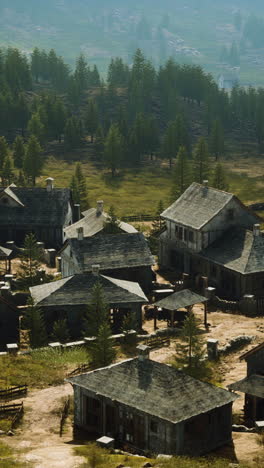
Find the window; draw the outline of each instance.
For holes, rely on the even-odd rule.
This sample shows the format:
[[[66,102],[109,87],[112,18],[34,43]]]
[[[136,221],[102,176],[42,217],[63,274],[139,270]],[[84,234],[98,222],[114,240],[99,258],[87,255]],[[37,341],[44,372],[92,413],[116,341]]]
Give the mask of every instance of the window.
[[[158,423],[156,421],[152,420],[151,419],[150,426],[150,431],[154,433],[157,433],[158,431]]]
[[[175,226],[175,237],[178,238],[178,226]]]
[[[187,242],[187,236],[188,232],[187,229],[184,229],[184,241]]]
[[[229,220],[233,220],[234,218],[234,210],[232,209],[228,209],[227,214],[227,219]]]
[[[189,231],[189,240],[190,242],[194,242],[194,235],[193,231]]]
[[[181,241],[183,238],[183,229],[181,226],[179,229],[179,236],[178,236]]]

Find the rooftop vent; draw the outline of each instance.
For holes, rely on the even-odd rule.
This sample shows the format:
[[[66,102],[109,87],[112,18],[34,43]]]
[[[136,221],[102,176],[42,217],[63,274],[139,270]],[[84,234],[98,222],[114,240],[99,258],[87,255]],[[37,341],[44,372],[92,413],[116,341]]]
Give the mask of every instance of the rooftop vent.
[[[253,232],[254,236],[260,236],[261,232],[260,229],[260,224],[254,224],[253,228]]]
[[[79,227],[78,229],[77,227],[77,236],[79,241],[82,241],[84,238],[84,231],[83,227]]]
[[[150,347],[142,344],[140,345],[138,345],[136,349],[137,349],[138,353],[138,358],[141,362],[142,361],[149,359],[149,357]]]
[[[92,274],[96,276],[98,276],[100,271],[100,265],[98,264],[94,264],[96,265],[92,265]]]
[[[46,179],[46,188],[48,192],[51,192],[53,190],[54,186],[54,179],[50,177]]]
[[[97,216],[100,216],[103,212],[104,205],[104,201],[100,200],[98,201],[97,202],[97,212],[96,210]]]

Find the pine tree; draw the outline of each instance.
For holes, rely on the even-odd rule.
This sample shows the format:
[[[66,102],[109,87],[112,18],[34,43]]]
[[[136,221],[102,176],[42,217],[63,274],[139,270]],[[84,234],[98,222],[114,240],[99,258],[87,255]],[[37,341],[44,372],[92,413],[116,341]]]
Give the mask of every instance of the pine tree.
[[[21,169],[23,168],[23,164],[25,155],[25,148],[23,139],[21,136],[17,136],[14,142],[13,147],[13,156],[14,164],[16,168]]]
[[[43,143],[44,141],[45,132],[45,128],[41,120],[40,116],[38,112],[35,112],[28,123],[28,130],[29,134],[36,137],[40,143]]]
[[[8,145],[8,144],[4,136],[0,136],[0,171],[2,168],[5,160],[8,155],[8,150],[9,152]]]
[[[97,160],[103,159],[102,158],[104,150],[104,133],[103,128],[100,124],[97,128],[95,136],[95,145],[94,143],[95,152]]]
[[[41,251],[38,245],[34,234],[31,233],[26,235],[23,246],[21,257],[21,261],[20,268],[18,274],[20,287],[23,289],[27,289],[32,286],[35,285],[37,276],[38,276],[38,271],[40,267],[41,255]]]
[[[223,167],[220,163],[218,163],[215,168],[213,175],[212,182],[212,186],[220,190],[227,191],[229,190],[229,185],[227,181],[226,174]]]
[[[182,367],[185,372],[194,377],[200,378],[203,376],[204,366],[203,358],[205,353],[204,346],[204,339],[201,337],[200,332],[199,323],[195,316],[193,312],[189,312],[187,317],[184,321],[180,336],[182,342],[176,345],[176,353],[175,359],[177,367]]]
[[[111,330],[109,324],[105,321],[100,325],[96,341],[93,345],[91,351],[93,364],[97,367],[103,367],[107,366],[111,364],[115,358],[116,354],[111,338]]]
[[[23,327],[29,331],[30,344],[31,348],[37,348],[42,347],[46,345],[48,341],[47,336],[45,323],[41,309],[36,305],[35,305],[33,300],[31,297],[28,299],[27,308],[25,314],[23,318]]]
[[[33,185],[35,185],[36,177],[40,175],[42,167],[44,162],[41,156],[42,149],[36,137],[32,135],[29,140],[26,148],[26,152],[23,166],[24,172],[27,177],[32,180]]]
[[[10,185],[13,179],[14,175],[13,169],[13,165],[11,160],[9,156],[6,156],[5,160],[4,161],[1,173],[2,180],[6,185]]]
[[[210,151],[213,156],[215,156],[215,160],[218,161],[218,160],[221,154],[222,156],[224,152],[224,133],[223,128],[219,120],[215,120],[213,124],[209,139],[209,143]]]
[[[89,208],[88,193],[86,181],[86,179],[82,171],[82,168],[81,163],[77,163],[75,167],[75,180],[72,180],[74,190],[78,189],[78,196],[76,191],[75,195],[78,200],[79,200],[78,203],[80,203],[81,211],[83,211]]]
[[[106,222],[104,224],[104,232],[107,234],[115,234],[120,233],[120,222],[117,217],[113,206],[111,206],[109,210],[108,217],[106,220]]]
[[[88,304],[86,313],[84,317],[83,326],[83,334],[86,336],[97,336],[99,332],[99,329],[102,324],[107,321],[109,310],[109,306],[106,304],[102,285],[99,279],[94,285],[92,289],[90,303]]]
[[[162,152],[166,158],[167,156],[171,167],[172,163],[172,159],[175,158],[181,146],[186,146],[184,147],[188,149],[190,145],[189,138],[186,126],[183,118],[180,114],[175,121],[169,123],[165,133],[163,141]]]
[[[90,99],[88,103],[88,106],[85,117],[85,125],[91,139],[92,144],[93,142],[95,133],[99,123],[98,116],[98,111],[97,106],[94,100]]]
[[[109,130],[105,141],[104,154],[104,159],[107,167],[111,169],[112,175],[114,178],[116,171],[120,166],[122,159],[124,144],[123,138],[121,134],[117,125],[116,124],[112,124]]]
[[[62,320],[55,321],[53,325],[52,336],[52,340],[56,341],[54,342],[67,343],[65,342],[69,341],[70,337],[66,319],[60,319]]]
[[[75,175],[73,175],[71,179],[70,186],[70,190],[71,188],[73,200],[75,204],[80,204],[80,195],[79,190],[78,183],[77,179]]]
[[[23,173],[20,169],[19,174],[16,182],[17,184],[17,186],[22,187],[26,186],[25,185],[25,178]]]
[[[209,157],[208,146],[206,141],[202,136],[198,141],[194,153],[193,167],[194,171],[194,180],[197,182],[201,184],[204,180],[208,180],[209,178],[210,166],[209,161]]]
[[[185,147],[181,146],[178,153],[176,163],[173,171],[172,186],[172,191],[171,195],[173,200],[177,199],[188,187],[191,184],[192,180],[191,167],[187,152]]]

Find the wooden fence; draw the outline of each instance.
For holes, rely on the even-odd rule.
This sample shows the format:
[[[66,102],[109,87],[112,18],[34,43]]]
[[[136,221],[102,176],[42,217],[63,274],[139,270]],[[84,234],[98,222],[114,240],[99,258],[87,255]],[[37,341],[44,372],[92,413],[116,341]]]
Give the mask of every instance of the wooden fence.
[[[125,216],[121,218],[122,221],[127,222],[151,222],[157,220],[159,220],[159,216],[147,214],[139,214],[137,215]]]
[[[166,346],[170,346],[170,339],[166,337],[153,337],[155,338],[150,338],[144,343],[152,349],[155,349],[160,348]]]
[[[0,400],[10,400],[17,397],[17,396],[24,395],[26,394],[28,390],[28,386],[26,385],[21,386],[11,387],[4,390],[0,390]]]
[[[18,403],[20,404],[3,405],[0,405],[0,414],[9,413],[11,413],[16,412],[20,410],[21,406],[23,406],[23,403]]]
[[[91,370],[91,366],[88,364],[82,364],[71,372],[67,374],[67,377],[73,377],[80,374],[87,372],[90,370]]]

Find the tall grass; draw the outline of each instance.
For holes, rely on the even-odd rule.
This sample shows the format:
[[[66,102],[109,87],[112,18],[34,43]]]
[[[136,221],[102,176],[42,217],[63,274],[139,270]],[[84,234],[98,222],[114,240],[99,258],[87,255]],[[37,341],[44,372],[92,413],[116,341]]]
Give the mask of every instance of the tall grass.
[[[35,351],[28,355],[6,356],[0,358],[0,388],[6,388],[12,385],[22,385],[26,384],[30,387],[42,388],[48,385],[56,385],[62,383],[66,377],[66,373],[78,366],[80,364],[89,362],[89,355],[85,348],[79,348],[64,351],[49,349]]]

